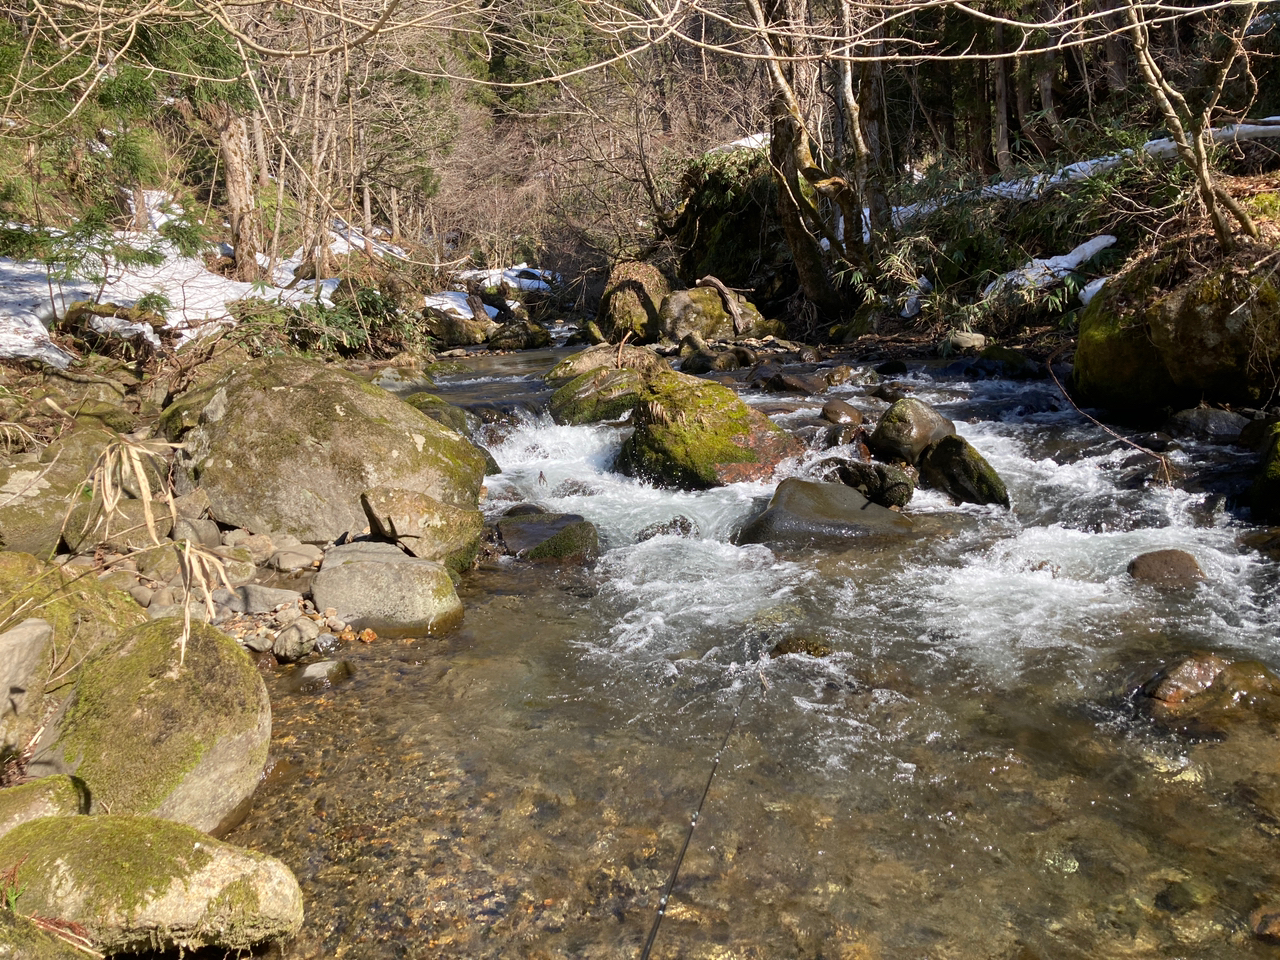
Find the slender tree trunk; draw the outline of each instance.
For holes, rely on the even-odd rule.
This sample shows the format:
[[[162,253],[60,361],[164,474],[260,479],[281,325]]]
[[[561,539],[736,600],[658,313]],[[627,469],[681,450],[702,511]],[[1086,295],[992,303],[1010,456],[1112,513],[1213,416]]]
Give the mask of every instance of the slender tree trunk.
[[[257,178],[259,189],[264,191],[269,185],[270,178],[269,171],[269,160],[261,118],[255,115],[252,119],[252,127],[257,165]]]
[[[995,145],[997,166],[1002,175],[1007,175],[1012,171],[1013,163],[1010,142],[1009,117],[1009,77],[1008,62],[1002,55],[995,59]],[[1004,24],[995,24],[994,35],[997,54],[1004,54]]]
[[[202,108],[203,115],[218,134],[220,160],[223,169],[228,217],[231,227],[234,256],[233,278],[246,282],[257,282],[263,273],[256,257],[262,247],[263,230],[261,211],[257,202],[251,144],[245,119],[235,114],[225,104],[207,103]]]
[[[391,185],[389,202],[391,223],[392,239],[398,241],[401,237],[401,232],[400,209],[398,188]]]

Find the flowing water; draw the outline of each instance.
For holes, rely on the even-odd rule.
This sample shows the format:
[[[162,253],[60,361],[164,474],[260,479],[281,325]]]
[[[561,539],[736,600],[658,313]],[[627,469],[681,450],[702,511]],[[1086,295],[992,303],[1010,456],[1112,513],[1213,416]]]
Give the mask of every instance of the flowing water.
[[[288,958],[637,957],[721,740],[738,717],[655,945],[654,958],[1247,958],[1273,955],[1249,930],[1250,911],[1280,899],[1279,797],[1280,754],[1271,729],[1224,739],[1169,734],[1136,717],[1129,692],[1157,665],[1180,652],[1207,648],[1280,666],[1276,632],[1280,567],[1221,506],[1247,456],[1190,445],[1170,456],[1187,479],[1172,488],[1149,484],[1150,460],[1095,428],[1064,403],[1051,383],[907,381],[914,392],[949,416],[1008,482],[1015,509],[955,507],[938,494],[920,491],[908,509],[925,534],[888,547],[779,551],[730,543],[735,528],[765,503],[773,485],[744,483],[697,494],[660,490],[609,472],[623,428],[557,426],[535,411],[551,356],[536,353],[443,385],[449,400],[518,412],[490,447],[503,472],[489,479],[486,510],[495,516],[519,499],[586,516],[600,528],[602,558],[588,571],[494,561],[463,579],[464,625],[446,636],[344,649],[355,678],[326,691],[290,693],[287,670],[270,678],[275,717],[272,767],[248,820],[229,838],[284,858],[307,894],[308,923]],[[1163,592],[1130,581],[1125,566],[1137,553],[1168,546],[1193,551],[1208,577],[1197,589]],[[695,536],[636,540],[643,527],[681,515],[696,523]],[[828,643],[831,656],[768,655],[778,641],[799,636]],[[865,395],[866,370],[833,393],[876,415],[888,405]],[[822,453],[783,468],[803,476]],[[774,413],[777,396],[743,393]],[[820,399],[778,420],[813,416]]]

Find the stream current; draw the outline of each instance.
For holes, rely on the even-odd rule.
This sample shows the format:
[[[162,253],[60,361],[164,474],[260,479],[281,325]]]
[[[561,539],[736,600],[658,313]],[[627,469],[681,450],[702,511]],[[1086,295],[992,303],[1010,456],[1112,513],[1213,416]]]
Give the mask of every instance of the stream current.
[[[1280,897],[1280,803],[1266,816],[1280,773],[1274,733],[1228,740],[1170,734],[1137,717],[1130,692],[1162,662],[1199,648],[1279,666],[1280,563],[1221,504],[1251,459],[1236,449],[1185,444],[1169,457],[1186,479],[1171,487],[1149,483],[1151,460],[1096,428],[1065,403],[1052,382],[934,380],[922,371],[901,378],[906,388],[947,415],[1007,481],[1014,508],[955,506],[938,493],[920,490],[906,510],[926,533],[891,546],[780,550],[731,544],[732,532],[768,500],[772,482],[689,493],[659,489],[609,472],[625,428],[556,426],[538,409],[542,375],[563,352],[489,359],[433,388],[453,403],[524,411],[492,434],[500,474],[487,479],[486,513],[496,516],[519,500],[585,516],[599,527],[602,557],[588,570],[490,561],[461,581],[465,622],[444,636],[344,648],[354,678],[321,692],[291,692],[287,669],[267,678],[275,711],[271,767],[248,818],[228,839],[284,858],[306,894],[307,923],[286,958],[636,958],[726,729],[741,708],[655,943],[654,958],[1008,958],[1254,958],[1274,955],[1249,929],[1249,912]],[[1190,550],[1207,575],[1196,589],[1163,592],[1131,581],[1125,567],[1135,555],[1165,546]],[[877,417],[888,404],[867,394],[872,371],[859,367],[850,383],[808,400],[742,392],[779,421],[813,416],[834,395]],[[681,515],[695,522],[694,536],[636,539],[643,527]],[[831,656],[768,655],[786,637],[814,638],[831,646]],[[812,453],[779,473],[804,476],[834,450]]]

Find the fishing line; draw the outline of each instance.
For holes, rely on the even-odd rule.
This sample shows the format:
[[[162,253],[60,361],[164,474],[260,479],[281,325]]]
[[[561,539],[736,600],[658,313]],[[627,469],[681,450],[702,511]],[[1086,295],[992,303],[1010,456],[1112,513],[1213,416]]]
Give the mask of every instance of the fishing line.
[[[752,684],[746,684],[738,700],[719,749],[714,756],[707,780],[697,807],[691,817],[685,837],[659,901],[658,910],[638,960],[648,960],[666,910],[669,899],[683,862],[722,758],[738,722],[741,710],[753,688]],[[761,688],[766,691],[768,687],[762,671],[759,675]]]

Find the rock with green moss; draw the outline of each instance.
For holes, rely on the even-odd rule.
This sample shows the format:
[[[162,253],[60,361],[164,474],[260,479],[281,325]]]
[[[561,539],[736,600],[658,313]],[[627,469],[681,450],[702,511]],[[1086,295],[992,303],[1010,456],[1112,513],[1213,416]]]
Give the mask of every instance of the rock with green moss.
[[[66,941],[43,930],[27,917],[20,913],[0,908],[0,957],[4,960],[84,960],[86,954]]]
[[[227,375],[201,393],[196,426],[169,435],[187,444],[180,464],[191,480],[207,493],[215,520],[258,533],[289,533],[304,541],[325,542],[366,525],[358,498],[364,490],[383,485],[420,492],[463,509],[475,508],[486,465],[485,456],[470,442],[384,390],[342,370],[298,358],[259,359]]]
[[[1082,314],[1072,377],[1073,389],[1082,402],[1139,417],[1167,407],[1182,408],[1201,402],[1255,404],[1272,395],[1280,384],[1280,283],[1265,261],[1271,249],[1259,247],[1243,260],[1258,261],[1251,267],[1238,258],[1203,270],[1184,241],[1175,241],[1144,257],[1111,281],[1093,298]]]
[[[121,553],[147,548],[164,542],[172,531],[173,521],[167,502],[160,500],[147,501],[123,499],[117,502],[110,512],[105,511],[102,499],[77,504],[68,516],[63,532],[63,540],[68,550],[74,554],[90,552],[98,545],[105,545],[110,549]]]
[[[498,328],[489,338],[488,347],[492,350],[515,350],[538,349],[549,346],[551,342],[551,332],[543,325],[534,321],[518,319]]]
[[[969,442],[958,436],[946,436],[929,445],[919,457],[919,468],[922,482],[946,493],[956,501],[978,504],[996,504],[1009,508],[1010,501],[1006,485],[995,470]]]
[[[362,493],[360,500],[373,535],[396,543],[415,557],[440,562],[450,569],[459,572],[469,569],[477,553],[484,523],[482,513],[477,510],[466,510],[443,503],[422,493],[387,487],[380,487]]]
[[[297,933],[303,920],[303,896],[290,870],[274,858],[219,842],[191,827],[155,818],[114,814],[71,818],[47,818],[24,824],[0,839],[0,870],[15,868],[20,912],[59,919],[80,926],[98,952],[111,953],[158,949],[196,950],[204,946],[243,951],[266,941],[285,939]]]
[[[880,419],[875,430],[866,442],[875,454],[887,460],[904,462],[914,465],[926,447],[938,440],[955,432],[954,424],[927,404],[915,398],[906,398],[895,401]]]
[[[560,424],[578,425],[624,419],[640,401],[646,377],[638,370],[627,368],[602,368],[589,371],[559,387],[550,399],[549,410],[553,419]]]
[[[846,460],[835,464],[833,472],[836,479],[858,491],[872,503],[887,507],[905,507],[914,494],[916,478],[910,470],[891,464],[865,462],[853,460]]]
[[[1280,424],[1272,424],[1264,438],[1263,454],[1259,469],[1250,491],[1253,516],[1256,522],[1280,526]]]
[[[599,318],[600,331],[605,338],[615,343],[620,342],[624,336],[637,343],[654,343],[660,338],[659,308],[670,290],[669,282],[657,267],[643,262],[627,261],[613,266],[603,293]]]
[[[763,337],[771,335],[780,336],[785,333],[783,325],[775,321],[767,321],[755,306],[739,294],[732,294],[743,319],[743,330],[735,331],[733,316],[727,308],[719,290],[713,287],[697,287],[671,293],[663,300],[660,310],[659,333],[664,338],[678,343],[690,334],[697,334],[705,340],[724,340],[740,336]]]
[[[479,345],[487,342],[492,335],[499,330],[501,325],[487,315],[482,319],[428,306],[423,312],[424,327],[427,333],[439,344],[447,347]]]
[[[599,344],[570,356],[553,367],[544,377],[547,383],[557,387],[590,371],[603,368],[628,368],[636,370],[646,377],[663,372],[671,372],[668,362],[649,348],[629,344],[618,346],[607,344]]]
[[[317,609],[335,608],[338,617],[357,630],[369,628],[380,634],[396,636],[424,636],[442,633],[456,625],[463,617],[463,608],[447,569],[441,563],[409,557],[395,544],[358,541],[330,549],[326,554],[322,568],[312,582],[312,596]]]
[[[574,514],[534,513],[504,516],[497,521],[497,529],[504,548],[508,554],[524,559],[538,562],[583,563],[595,558],[599,552],[598,534],[595,526],[581,516]]]
[[[86,785],[78,778],[62,775],[54,775],[0,790],[0,838],[23,823],[47,817],[67,817],[87,814],[89,809],[89,797]]]
[[[35,773],[74,773],[89,786],[93,812],[145,814],[184,823],[210,833],[229,828],[242,813],[265,767],[271,724],[270,703],[260,674],[239,644],[211,626],[193,621],[182,653],[183,621],[177,617],[154,620],[123,633],[116,644],[97,653],[84,665],[64,711],[39,740],[29,770]]]
[[[405,397],[405,402],[444,426],[469,439],[474,439],[482,424],[479,417],[460,407],[449,403],[438,396],[427,392],[418,392]]]
[[[748,407],[727,387],[684,374],[664,373],[650,378],[633,415],[637,428],[623,446],[618,459],[618,469],[626,475],[642,478],[661,485],[690,489],[704,489],[734,482],[766,480],[783,459],[800,454],[802,445],[759,412]]]
[[[12,695],[12,680],[0,716],[0,755],[20,750],[31,740],[44,717],[68,696],[84,661],[97,651],[112,646],[121,632],[146,621],[146,613],[129,594],[101,583],[90,569],[77,571],[48,564],[28,554],[0,553],[0,623],[18,626],[35,610],[41,615],[37,623],[48,624],[49,631],[39,630],[43,638],[33,650],[24,640],[25,655],[0,646],[1,675],[30,660],[31,668],[20,683],[24,691],[20,697]]]
[[[782,481],[764,512],[747,523],[735,538],[738,543],[764,543],[792,546],[818,545],[839,547],[870,543],[877,539],[901,537],[913,533],[913,523],[899,513],[871,503],[857,491],[845,485],[802,480],[794,477]]]

